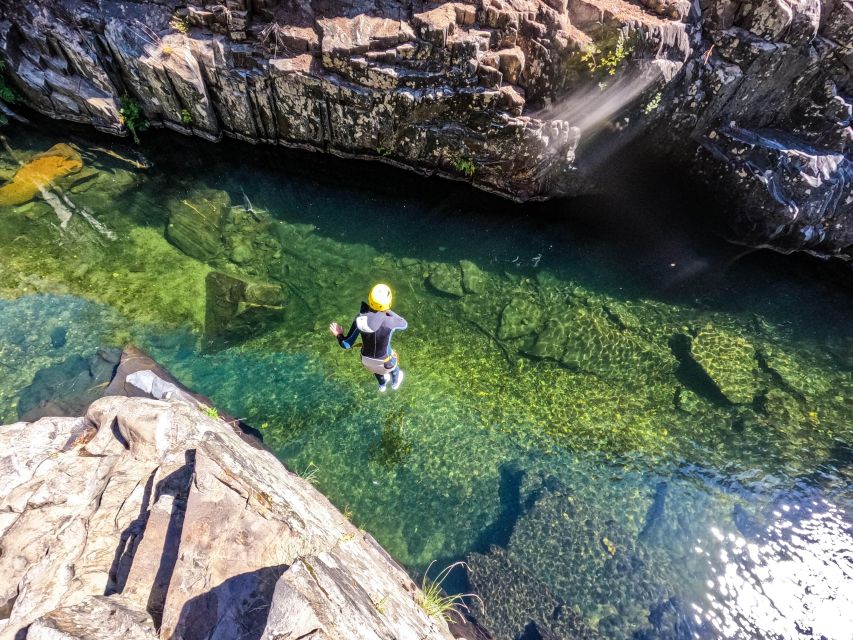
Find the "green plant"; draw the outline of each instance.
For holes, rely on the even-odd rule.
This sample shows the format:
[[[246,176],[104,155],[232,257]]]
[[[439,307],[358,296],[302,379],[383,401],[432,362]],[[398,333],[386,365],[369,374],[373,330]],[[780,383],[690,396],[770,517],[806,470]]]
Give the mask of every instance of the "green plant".
[[[649,115],[656,110],[660,106],[661,98],[662,97],[661,92],[655,93],[643,107],[642,110],[645,115]]]
[[[461,173],[470,179],[475,174],[476,168],[475,164],[471,159],[467,158],[460,158],[454,161],[454,168]]]
[[[0,100],[9,104],[13,104],[19,100],[19,96],[16,91],[7,85],[4,79],[0,76]]]
[[[469,608],[465,603],[465,598],[474,598],[481,600],[475,593],[446,595],[443,590],[442,585],[452,570],[459,566],[467,567],[466,563],[459,561],[448,566],[439,573],[434,580],[429,578],[429,572],[435,562],[434,560],[426,570],[421,583],[421,592],[418,596],[417,601],[426,614],[432,617],[440,617],[448,621],[453,621],[453,613],[462,618],[462,608],[467,612]]]
[[[186,109],[181,109],[181,120],[183,124],[188,125],[193,124],[193,118],[191,113]]]
[[[201,409],[203,413],[209,417],[214,419],[218,419],[219,417],[218,409],[216,407],[204,406]]]
[[[312,462],[310,462],[303,472],[297,474],[303,479],[312,484],[316,485],[318,478],[318,474],[319,468]]]
[[[376,153],[381,156],[383,157],[387,157],[391,154],[391,150],[381,146],[376,148]]]
[[[622,32],[619,32],[615,45],[611,48],[603,49],[596,44],[589,46],[579,58],[586,64],[588,71],[595,76],[615,75],[618,68],[621,63],[633,50],[633,46],[627,42]]]
[[[183,34],[185,34],[188,32],[189,26],[186,19],[178,16],[174,16],[170,22],[170,27]]]
[[[0,76],[0,100],[9,104],[13,104],[21,99],[19,94],[11,87],[7,84],[4,78]],[[5,61],[0,57],[0,74],[1,74],[5,71],[7,66]]]
[[[148,129],[149,123],[145,117],[138,102],[130,96],[126,94],[120,98],[120,108],[119,110],[120,122],[125,125],[130,132],[136,145],[140,143],[138,133]]]

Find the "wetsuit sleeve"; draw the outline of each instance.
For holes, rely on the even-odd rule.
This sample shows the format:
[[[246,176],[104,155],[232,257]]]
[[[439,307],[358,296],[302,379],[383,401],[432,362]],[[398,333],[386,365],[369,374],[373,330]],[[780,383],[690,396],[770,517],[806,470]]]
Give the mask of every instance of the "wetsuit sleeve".
[[[345,337],[342,335],[338,335],[337,338],[341,347],[345,349],[350,349],[353,345],[360,332],[358,328],[355,320],[354,320],[347,335]]]

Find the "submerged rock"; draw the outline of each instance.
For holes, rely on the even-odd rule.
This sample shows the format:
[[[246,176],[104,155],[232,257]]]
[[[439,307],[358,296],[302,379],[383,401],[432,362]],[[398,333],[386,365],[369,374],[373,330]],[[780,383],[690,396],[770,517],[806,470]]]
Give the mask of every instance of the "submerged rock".
[[[484,289],[488,282],[487,277],[475,263],[467,260],[461,260],[460,265],[462,272],[462,282],[463,288],[466,293],[481,293]]]
[[[469,579],[473,588],[489,605],[484,609],[476,605],[476,618],[493,630],[501,640],[518,638],[532,624],[542,637],[563,639],[604,637],[600,633],[614,637],[630,637],[630,632],[645,619],[649,607],[667,595],[668,586],[648,569],[646,551],[629,531],[625,522],[606,519],[596,505],[587,502],[551,478],[544,478],[537,489],[533,481],[527,483],[530,493],[524,500],[527,507],[519,516],[505,549],[493,546],[486,555],[472,554],[469,558]]]
[[[0,187],[0,206],[13,206],[23,204],[33,199],[54,182],[59,179],[72,173],[80,171],[84,165],[78,152],[68,144],[61,143],[55,145],[46,151],[36,155],[18,170],[10,182]]]
[[[441,293],[454,297],[460,297],[464,295],[462,280],[462,272],[460,267],[443,263],[439,263],[432,267],[428,279],[429,284],[436,290]]]
[[[268,327],[270,323],[279,319],[284,306],[284,295],[280,285],[222,272],[214,271],[208,274],[206,280],[205,336],[208,341],[218,338],[246,337],[254,335]]]
[[[226,192],[212,189],[196,190],[186,197],[172,200],[169,204],[169,221],[166,228],[165,236],[172,244],[186,254],[203,262],[208,262],[221,255],[224,249],[222,230],[223,219],[230,205],[230,198]]]
[[[120,351],[116,349],[102,349],[88,358],[74,356],[60,363],[41,370],[36,373],[32,383],[21,392],[17,406],[18,415],[22,420],[31,421],[47,416],[63,416],[81,414],[89,404],[101,395],[105,386],[112,378],[120,358]]]
[[[123,638],[130,640],[217,637],[238,640],[319,637],[347,639],[451,639],[444,621],[429,618],[417,604],[418,588],[369,535],[357,529],[308,482],[286,470],[270,452],[237,436],[230,424],[207,415],[180,393],[169,401],[111,396],[94,401],[83,418],[50,418],[0,427],[0,570],[1,639],[62,639]]]
[[[538,305],[531,300],[523,297],[516,297],[504,307],[501,313],[500,322],[498,330],[498,337],[503,340],[522,337],[532,334],[539,328],[542,312]]]
[[[728,400],[736,404],[751,402],[759,390],[759,383],[755,348],[744,338],[708,324],[697,332],[690,343],[690,354],[695,361],[705,372]]]

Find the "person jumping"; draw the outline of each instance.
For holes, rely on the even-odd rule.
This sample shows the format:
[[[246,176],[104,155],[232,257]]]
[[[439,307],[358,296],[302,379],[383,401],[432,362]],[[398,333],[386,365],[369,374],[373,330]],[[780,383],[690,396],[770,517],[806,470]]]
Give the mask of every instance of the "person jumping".
[[[403,381],[404,373],[399,366],[398,354],[391,347],[391,337],[395,330],[405,330],[408,325],[406,320],[390,310],[392,301],[392,292],[386,284],[377,284],[370,291],[367,303],[362,302],[360,311],[353,321],[348,334],[344,336],[342,326],[333,321],[329,326],[331,333],[335,335],[341,347],[345,349],[351,349],[358,335],[362,335],[361,357],[363,366],[374,374],[379,384],[379,392],[386,392],[387,382],[391,381],[392,389],[397,390]]]

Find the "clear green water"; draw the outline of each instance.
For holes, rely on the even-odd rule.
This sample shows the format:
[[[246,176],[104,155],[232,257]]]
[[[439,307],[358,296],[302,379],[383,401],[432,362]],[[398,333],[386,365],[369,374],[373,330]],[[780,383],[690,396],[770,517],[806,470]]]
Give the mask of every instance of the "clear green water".
[[[452,588],[478,590],[486,607],[474,609],[499,638],[533,637],[529,621],[569,638],[596,631],[605,637],[850,637],[845,621],[853,604],[852,476],[853,472],[853,305],[849,291],[803,260],[753,254],[735,261],[738,250],[705,241],[672,220],[690,218],[694,204],[626,197],[519,207],[458,186],[317,156],[232,144],[215,146],[150,135],[141,147],[42,125],[41,130],[5,127],[0,180],[10,180],[22,163],[60,141],[76,144],[86,167],[53,185],[77,210],[65,229],[42,198],[0,212],[0,421],[18,419],[18,399],[37,371],[106,346],[136,341],[190,386],[263,431],[267,444],[297,472],[316,467],[318,487],[417,576],[430,564],[471,558],[471,581],[455,575]],[[391,283],[410,329],[394,338],[408,377],[400,392],[380,395],[355,354],[341,351],[325,327],[333,320],[348,325],[372,282]],[[281,320],[263,331],[204,348],[205,276],[213,268],[282,284],[286,301]],[[225,195],[231,200],[216,245],[204,263],[182,253],[164,237],[171,213]],[[141,150],[154,166],[142,169],[103,152],[107,148],[132,159]],[[65,344],[50,343],[57,328],[65,329]],[[78,211],[86,210],[108,231],[99,230]],[[647,209],[657,204],[672,209],[662,216]],[[244,192],[256,213],[244,210]],[[529,322],[512,322],[516,310]]]

